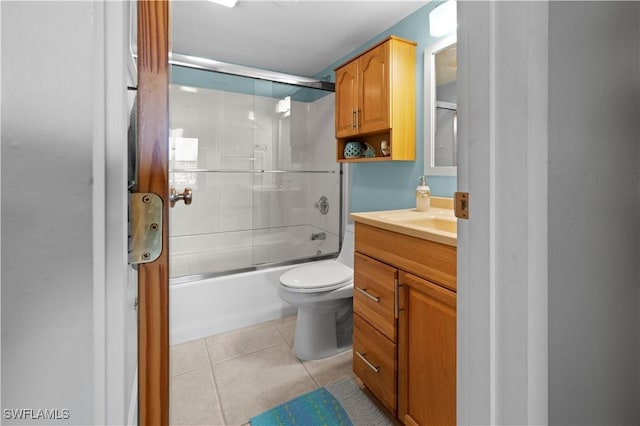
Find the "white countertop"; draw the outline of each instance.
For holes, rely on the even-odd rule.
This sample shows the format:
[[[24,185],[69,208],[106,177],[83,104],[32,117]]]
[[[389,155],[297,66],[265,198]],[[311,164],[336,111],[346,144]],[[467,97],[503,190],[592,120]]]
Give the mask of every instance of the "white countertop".
[[[432,197],[430,209],[424,212],[420,212],[415,209],[407,209],[352,213],[351,217],[354,221],[372,226],[407,235],[440,243],[452,246],[457,246],[457,219],[454,214],[452,200],[447,198]]]

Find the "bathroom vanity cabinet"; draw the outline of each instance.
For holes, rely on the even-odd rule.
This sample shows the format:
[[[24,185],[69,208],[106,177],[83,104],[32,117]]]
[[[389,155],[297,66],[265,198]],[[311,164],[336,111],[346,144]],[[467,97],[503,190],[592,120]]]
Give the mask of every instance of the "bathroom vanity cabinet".
[[[337,147],[337,160],[343,162],[368,161],[415,160],[415,112],[416,106],[415,77],[415,42],[391,36],[336,69],[335,120]],[[375,157],[344,158],[344,147],[348,141],[357,141],[368,144],[375,149]],[[390,149],[389,155],[384,155],[381,145],[384,140]]]
[[[406,425],[456,425],[456,247],[360,223],[356,220],[355,236],[354,279],[354,322],[353,365],[354,372],[375,397],[395,416]]]

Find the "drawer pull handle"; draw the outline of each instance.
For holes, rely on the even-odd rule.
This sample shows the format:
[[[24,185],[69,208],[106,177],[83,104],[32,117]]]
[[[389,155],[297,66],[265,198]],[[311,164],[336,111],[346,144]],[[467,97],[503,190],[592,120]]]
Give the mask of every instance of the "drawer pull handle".
[[[357,290],[364,295],[377,303],[379,303],[380,299],[379,297],[374,296],[369,293],[364,289],[357,287],[356,288]]]
[[[358,351],[355,351],[359,358],[370,368],[376,373],[380,372],[379,371],[379,367],[374,366],[371,362],[367,360],[365,356],[367,354],[362,354]]]

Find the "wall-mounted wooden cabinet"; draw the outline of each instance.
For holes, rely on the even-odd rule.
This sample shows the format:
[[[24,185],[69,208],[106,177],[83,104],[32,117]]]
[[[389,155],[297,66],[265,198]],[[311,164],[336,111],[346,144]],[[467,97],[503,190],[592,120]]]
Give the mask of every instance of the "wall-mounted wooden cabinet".
[[[337,146],[337,160],[344,162],[369,161],[415,160],[416,87],[415,53],[416,43],[393,36],[386,39],[336,69],[336,104],[335,119]],[[375,151],[375,157],[344,158],[344,146],[351,141],[355,141],[370,145]],[[387,156],[383,150],[384,145],[388,146]]]
[[[356,222],[354,269],[354,319],[353,370],[363,383],[391,414],[406,425],[456,425],[456,247],[421,239]]]

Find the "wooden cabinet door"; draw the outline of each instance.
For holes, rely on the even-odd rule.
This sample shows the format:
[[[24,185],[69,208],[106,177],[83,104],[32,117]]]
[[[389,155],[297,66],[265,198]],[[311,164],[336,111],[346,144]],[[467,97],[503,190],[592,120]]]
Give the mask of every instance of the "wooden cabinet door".
[[[336,70],[335,117],[336,137],[347,137],[357,133],[356,122],[356,117],[358,101],[358,65],[356,60]]]
[[[359,133],[367,133],[390,129],[390,81],[389,52],[390,54],[389,41],[368,52],[360,57],[359,62],[360,91],[359,95],[360,105],[357,117]]]
[[[399,280],[401,292],[400,300],[398,349],[399,353],[398,392],[398,409],[399,419],[408,425],[456,425],[456,294],[451,291],[423,279],[401,271]]]

